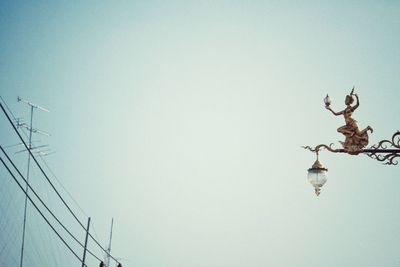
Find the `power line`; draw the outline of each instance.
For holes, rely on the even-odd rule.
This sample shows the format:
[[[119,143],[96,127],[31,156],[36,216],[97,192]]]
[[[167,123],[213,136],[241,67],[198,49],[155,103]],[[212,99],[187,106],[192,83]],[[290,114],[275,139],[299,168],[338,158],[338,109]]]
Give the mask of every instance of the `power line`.
[[[68,210],[83,229],[86,231],[86,228],[69,206],[65,201],[47,175],[31,151],[19,132],[13,123],[10,117],[6,111],[1,103],[0,102],[0,106],[3,112],[7,118],[9,122],[25,147],[28,151],[30,155],[38,167],[57,195],[63,203],[67,208]],[[89,232],[89,235],[94,242],[109,256],[117,263],[119,263],[119,261],[108,252]]]
[[[52,216],[62,227],[83,249],[84,247],[84,245],[73,235],[57,217],[48,207],[36,192],[31,186],[29,183],[28,186],[29,188],[40,202]],[[8,160],[17,172],[22,179],[23,179],[26,184],[27,182],[27,180],[26,179],[19,170],[14,163],[10,158],[1,145],[0,144],[0,149],[4,154]],[[91,250],[86,249],[89,253],[90,254],[98,260],[100,261],[102,260],[90,251]]]
[[[57,231],[54,227],[48,220],[44,215],[33,201],[31,198],[24,189],[20,183],[11,171],[7,165],[4,161],[2,157],[0,155],[0,160],[9,173],[27,197],[31,203],[50,227],[54,232],[61,240],[65,245],[82,264],[82,260],[80,258]]]
[[[42,161],[45,165],[49,171],[51,173],[58,183],[64,190],[68,195],[71,199],[77,206],[82,213],[83,214],[87,217],[89,217],[72,195],[65,187],[60,181],[56,174],[53,171],[47,163],[44,158],[41,154],[38,154]],[[0,96],[0,98],[4,104],[7,110],[11,115],[14,120],[17,121],[17,119],[11,110],[8,106],[4,99]],[[23,131],[22,132],[28,140],[28,135]],[[22,145],[24,143],[18,143],[20,144],[12,145],[10,146]],[[6,148],[11,147],[9,146],[3,147]]]
[[[0,98],[4,104],[6,108],[12,116],[15,121],[17,121],[17,119],[11,111],[11,110],[8,106],[4,99],[0,96]],[[24,132],[24,134],[28,139],[28,137]]]
[[[28,128],[29,131],[29,127],[22,122],[21,124],[20,119],[15,116],[5,100],[0,96],[1,101],[2,101],[6,108],[9,114],[11,115],[15,122],[18,127],[22,126],[26,126],[23,128]],[[60,259],[61,254],[60,247],[58,244],[55,245],[58,259]],[[12,145],[7,146],[3,147],[5,148],[23,145],[23,144],[21,141],[20,143]],[[29,138],[25,131],[22,131],[22,133],[25,137],[27,141]],[[38,153],[38,155],[42,158],[43,162],[44,160],[41,153]],[[49,235],[50,240],[52,240],[50,237]],[[39,236],[41,236],[40,234]],[[35,249],[35,246],[34,247]]]
[[[39,156],[44,164],[52,175],[56,180],[58,183],[68,195],[71,199],[76,205],[82,213],[84,216],[89,217],[85,211],[82,208],[79,204],[74,198],[72,195],[65,187],[60,181],[60,180],[54,172],[47,163],[42,155],[39,154]]]
[[[0,102],[0,106],[7,118],[10,123],[25,147],[28,151],[30,155],[34,160],[36,164],[51,186],[63,203],[67,208],[69,211],[82,227],[85,229],[84,225],[83,225],[69,206],[65,201],[46,174],[35,157],[26,143],[23,139],[19,132],[16,128],[14,124],[12,122],[9,116],[5,110],[2,104]]]
[[[58,183],[64,190],[69,196],[72,200],[77,206],[83,214],[87,217],[89,217],[79,204],[74,198],[70,192],[64,187],[57,176],[47,163],[43,157],[44,156],[39,155],[42,161],[49,171],[51,173]],[[120,263],[109,253],[108,249],[103,248],[103,246],[97,241],[98,237],[98,236],[96,232],[95,226],[92,222],[92,228],[96,237],[93,237],[91,233],[89,231],[89,236],[101,249],[104,252],[111,258],[118,263]]]

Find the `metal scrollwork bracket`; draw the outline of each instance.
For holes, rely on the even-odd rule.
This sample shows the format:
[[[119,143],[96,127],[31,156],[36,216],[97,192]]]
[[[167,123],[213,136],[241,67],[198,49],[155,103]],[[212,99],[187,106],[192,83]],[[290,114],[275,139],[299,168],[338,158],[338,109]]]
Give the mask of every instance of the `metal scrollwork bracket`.
[[[336,153],[345,153],[353,155],[357,155],[361,153],[366,155],[371,158],[379,161],[386,165],[398,165],[398,158],[400,158],[400,131],[398,131],[392,136],[391,140],[383,140],[379,142],[379,143],[368,148],[356,150],[336,149],[332,148],[333,144],[328,145],[322,144],[318,145],[314,148],[309,146],[303,146],[303,148],[315,153],[318,155],[321,149],[325,149],[331,152]]]
[[[398,132],[394,133],[391,140],[383,140],[381,141],[377,144],[372,146],[368,149],[364,149],[364,153],[369,157],[377,160],[384,163],[386,165],[397,165],[398,163],[398,159],[396,158],[400,158],[400,131],[396,131]]]

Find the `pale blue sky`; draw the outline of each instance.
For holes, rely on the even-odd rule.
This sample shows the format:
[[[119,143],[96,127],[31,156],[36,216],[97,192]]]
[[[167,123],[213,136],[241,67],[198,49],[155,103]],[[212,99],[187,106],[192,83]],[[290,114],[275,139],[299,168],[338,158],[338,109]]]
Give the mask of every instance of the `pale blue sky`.
[[[326,111],[322,100],[329,92],[334,110],[343,110],[345,96],[355,84],[362,106],[353,114],[361,127],[372,126],[375,131],[370,137],[371,144],[390,137],[400,126],[400,4],[396,1],[310,1],[300,4],[295,1],[158,1],[14,2],[0,4],[0,93],[17,116],[28,118],[28,108],[16,102],[17,94],[49,109],[51,113],[35,113],[36,126],[53,134],[50,138],[40,137],[41,143],[49,144],[56,153],[48,156],[46,160],[63,184],[92,219],[99,239],[106,245],[111,217],[115,219],[113,254],[125,259],[124,266],[199,266],[400,266],[400,185],[399,166],[385,166],[364,156],[357,157],[322,153],[320,159],[329,169],[328,180],[318,199],[307,181],[307,170],[316,158],[299,146],[335,142],[343,139],[335,130],[345,122]],[[45,266],[55,261],[61,266],[77,264],[56,238],[46,233],[47,229],[31,208],[32,217],[28,237],[28,261],[33,266]],[[12,264],[18,256],[23,197],[4,169],[0,168],[3,197],[13,205],[13,211],[0,218],[0,230],[12,233],[16,241],[10,245],[5,264]],[[33,169],[32,180],[71,228],[83,239],[83,235],[46,186],[38,171]],[[17,141],[3,117],[0,121],[1,145],[11,145]],[[26,156],[9,150],[22,170],[26,169]],[[70,199],[66,197],[84,221],[84,216]],[[6,235],[1,235],[0,245],[5,244]],[[4,203],[2,212],[9,210]]]

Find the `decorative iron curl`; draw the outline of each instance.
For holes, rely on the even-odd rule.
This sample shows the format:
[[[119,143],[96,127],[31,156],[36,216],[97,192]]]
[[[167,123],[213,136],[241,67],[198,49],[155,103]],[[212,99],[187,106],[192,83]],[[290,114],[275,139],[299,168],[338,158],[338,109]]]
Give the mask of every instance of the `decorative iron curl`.
[[[383,140],[378,143],[378,144],[371,146],[371,149],[384,149],[388,148],[388,144],[390,147],[399,148],[400,148],[400,131],[398,131],[392,136],[392,140]]]
[[[342,152],[342,149],[337,149],[333,148],[333,144],[332,142],[329,146],[324,144],[317,145],[315,148],[313,148],[309,146],[303,146],[301,147],[317,154],[318,154],[320,150],[324,148],[331,152],[338,153],[338,152]]]
[[[375,152],[370,152],[372,153],[367,153],[367,156],[378,161],[383,162],[384,165],[398,165],[398,161],[397,158],[400,158],[400,154],[396,153],[392,153],[384,155],[373,153]]]
[[[398,132],[394,133],[391,140],[383,140],[378,143],[379,144],[374,145],[369,149],[367,150],[373,150],[371,151],[366,153],[370,158],[375,159],[381,162],[384,162],[385,165],[398,165],[398,159],[396,158],[400,158],[400,150],[396,151],[397,150],[391,150],[391,148],[398,149],[400,149],[400,131],[396,131]],[[380,153],[386,153],[385,155],[381,155]],[[384,150],[388,150],[387,152]]]

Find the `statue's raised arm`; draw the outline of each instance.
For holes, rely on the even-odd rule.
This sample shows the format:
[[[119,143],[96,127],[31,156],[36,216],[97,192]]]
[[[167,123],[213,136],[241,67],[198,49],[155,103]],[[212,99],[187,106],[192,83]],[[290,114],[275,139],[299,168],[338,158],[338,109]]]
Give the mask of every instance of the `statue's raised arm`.
[[[343,115],[344,114],[344,110],[343,110],[339,112],[337,112],[333,111],[329,105],[326,105],[325,108],[330,111],[336,116]]]
[[[355,110],[359,107],[360,103],[359,98],[357,94],[353,94],[355,97],[357,102],[352,108],[353,112]]]

